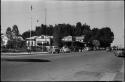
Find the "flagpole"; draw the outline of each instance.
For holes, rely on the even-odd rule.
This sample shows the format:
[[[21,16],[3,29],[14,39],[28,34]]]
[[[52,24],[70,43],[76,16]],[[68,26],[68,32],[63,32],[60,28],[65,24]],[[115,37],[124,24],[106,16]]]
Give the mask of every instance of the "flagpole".
[[[45,9],[45,26],[46,24],[46,7]]]
[[[31,24],[30,33],[30,37],[31,37],[32,25],[32,4],[30,8],[31,10]],[[30,55],[31,53],[31,52],[32,40],[30,42]]]
[[[46,8],[45,8],[45,28],[46,28]],[[46,42],[46,32],[45,32],[45,42]],[[47,43],[45,43],[46,44],[45,47],[46,47]],[[46,30],[45,30],[46,31]]]

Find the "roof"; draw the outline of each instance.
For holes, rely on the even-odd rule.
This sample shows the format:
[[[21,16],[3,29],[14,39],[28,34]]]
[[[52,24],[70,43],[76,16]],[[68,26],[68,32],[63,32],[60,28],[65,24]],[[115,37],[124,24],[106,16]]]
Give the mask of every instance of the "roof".
[[[30,40],[33,39],[31,40],[36,39],[49,39],[54,37],[52,36],[48,36],[43,35],[39,36],[34,36],[27,38],[25,38]]]
[[[25,39],[35,39],[39,36],[33,36],[31,37]]]
[[[54,37],[52,36],[50,36],[42,35],[37,37],[39,38],[37,39],[49,39]]]

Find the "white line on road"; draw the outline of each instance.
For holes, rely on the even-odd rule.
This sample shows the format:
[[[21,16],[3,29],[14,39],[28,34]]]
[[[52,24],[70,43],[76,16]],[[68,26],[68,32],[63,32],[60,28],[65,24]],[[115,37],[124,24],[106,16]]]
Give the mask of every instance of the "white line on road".
[[[1,58],[11,58],[16,57],[14,58],[23,57],[36,56],[43,56],[44,55],[49,56],[54,54],[30,54],[32,55],[28,54],[24,54],[26,55],[1,55]],[[59,55],[55,54],[53,55],[57,55],[57,56]]]

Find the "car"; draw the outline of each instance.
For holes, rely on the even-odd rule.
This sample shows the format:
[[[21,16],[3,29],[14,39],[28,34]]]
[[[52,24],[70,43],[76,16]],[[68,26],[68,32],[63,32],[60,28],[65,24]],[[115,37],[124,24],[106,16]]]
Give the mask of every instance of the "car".
[[[61,52],[68,53],[72,51],[67,47],[63,46],[61,49]]]
[[[120,57],[125,57],[125,49],[120,50],[114,51],[115,56]]]
[[[89,51],[93,49],[89,47],[85,47],[84,50],[85,50]]]
[[[54,54],[55,53],[59,53],[60,51],[59,47],[57,46],[52,46],[49,52]]]

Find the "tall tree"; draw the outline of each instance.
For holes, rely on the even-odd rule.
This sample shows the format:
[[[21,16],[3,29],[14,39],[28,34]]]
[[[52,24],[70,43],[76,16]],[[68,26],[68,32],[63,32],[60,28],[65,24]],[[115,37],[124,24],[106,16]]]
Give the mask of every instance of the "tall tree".
[[[9,26],[6,30],[6,34],[8,39],[11,40],[12,40],[12,32],[10,27]]]
[[[23,32],[22,36],[24,40],[25,39],[30,37],[30,30],[28,31]],[[37,34],[33,32],[35,31],[31,31],[31,35],[34,34],[34,35]]]
[[[41,33],[44,35],[46,35],[46,25],[42,24],[41,25]]]
[[[91,36],[89,41],[92,42],[94,40],[99,40],[100,32],[101,31],[97,28],[93,28],[91,31]]]
[[[39,26],[37,26],[35,31],[37,36],[40,36],[42,34],[41,31],[41,27]]]
[[[61,38],[62,40],[61,28],[60,29],[61,25],[62,24],[57,24],[59,25],[55,25],[53,34],[54,38],[54,45],[57,46],[61,47],[62,45]]]
[[[114,34],[111,30],[110,27],[103,27],[105,28],[100,29],[100,34],[99,38],[101,45],[101,46],[105,47],[109,47],[113,41],[114,39]]]
[[[14,25],[12,28],[12,33],[14,36],[18,36],[19,35],[19,31],[17,25]]]
[[[18,47],[18,43],[19,39],[18,41],[19,31],[17,25],[13,25],[12,29],[12,33],[13,41],[12,40],[14,47],[14,49],[17,49]]]
[[[92,32],[90,28],[90,26],[85,23],[85,24],[82,25],[82,35],[84,35],[85,36],[84,41],[84,42],[89,43],[87,42],[91,42]]]
[[[78,36],[82,35],[82,26],[81,22],[77,22],[79,23],[76,23],[76,30],[75,35]]]
[[[82,34],[82,35],[86,35],[87,34],[91,31],[90,26],[85,23],[86,24],[83,24],[81,28]]]

